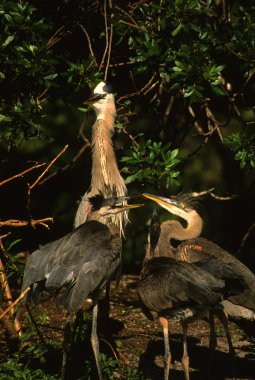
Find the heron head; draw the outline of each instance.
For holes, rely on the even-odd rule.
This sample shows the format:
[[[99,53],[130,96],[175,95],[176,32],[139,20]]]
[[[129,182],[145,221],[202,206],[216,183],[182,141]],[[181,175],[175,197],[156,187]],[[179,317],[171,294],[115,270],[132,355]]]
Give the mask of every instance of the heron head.
[[[99,217],[100,216],[105,218],[110,217],[115,214],[126,211],[132,208],[137,208],[143,206],[143,204],[127,204],[126,202],[132,198],[129,196],[122,196],[118,197],[104,198],[101,194],[97,194],[89,199],[89,200],[92,205],[92,213],[97,213]]]
[[[198,203],[196,198],[191,196],[190,194],[182,194],[178,195],[174,198],[166,198],[161,196],[150,194],[144,193],[143,195],[144,197],[152,200],[165,209],[169,212],[186,220],[187,220],[190,213],[197,212],[197,205]]]
[[[97,114],[101,113],[105,111],[108,111],[112,113],[115,113],[115,109],[114,98],[112,92],[112,90],[110,86],[104,82],[100,82],[95,88],[92,95],[86,100],[85,99],[84,104],[91,104],[95,110]]]

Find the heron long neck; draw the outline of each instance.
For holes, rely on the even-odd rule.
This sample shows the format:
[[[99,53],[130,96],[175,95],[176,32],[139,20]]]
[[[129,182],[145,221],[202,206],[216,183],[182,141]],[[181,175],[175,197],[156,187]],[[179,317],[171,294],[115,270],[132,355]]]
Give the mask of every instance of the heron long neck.
[[[115,106],[112,112],[101,112],[97,115],[97,119],[93,127],[92,136],[92,170],[91,193],[97,193],[101,192],[105,197],[122,196],[126,194],[127,190],[124,180],[120,174],[117,164],[111,138],[114,128],[114,124]],[[127,212],[112,217],[113,223],[117,224],[122,232],[127,220]]]
[[[171,239],[174,239],[182,241],[190,239],[197,237],[201,234],[203,225],[203,221],[196,211],[192,211],[186,221],[188,225],[184,228],[180,222],[174,220],[170,220],[166,221],[161,224],[161,232],[158,245],[160,252],[165,249],[171,245]]]

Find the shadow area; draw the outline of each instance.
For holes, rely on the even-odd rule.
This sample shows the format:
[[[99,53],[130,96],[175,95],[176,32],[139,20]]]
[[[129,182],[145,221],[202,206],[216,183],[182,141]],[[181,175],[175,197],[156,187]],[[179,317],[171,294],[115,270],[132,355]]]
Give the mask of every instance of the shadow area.
[[[188,346],[190,369],[190,380],[224,380],[233,378],[231,358],[228,353],[223,352],[216,350],[211,367],[209,369],[210,353],[209,348],[199,346],[199,339],[192,337],[188,337]],[[164,379],[164,344],[163,339],[155,341],[150,341],[144,353],[140,356],[139,365],[139,369],[144,375],[152,380]],[[169,377],[172,380],[184,380],[184,375],[181,362],[182,358],[182,335],[178,334],[172,334],[170,338],[170,346],[172,357],[172,366]],[[251,358],[248,354],[247,357],[236,358],[236,379],[255,380],[255,357]]]

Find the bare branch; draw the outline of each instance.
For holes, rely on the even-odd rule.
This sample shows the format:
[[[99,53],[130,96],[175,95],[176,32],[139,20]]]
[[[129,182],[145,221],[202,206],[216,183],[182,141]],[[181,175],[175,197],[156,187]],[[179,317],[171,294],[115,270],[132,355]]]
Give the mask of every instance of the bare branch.
[[[43,172],[30,187],[30,190],[32,190],[38,183],[45,174],[56,161],[66,150],[67,150],[68,146],[67,144],[63,149],[50,163]]]
[[[214,193],[215,188],[210,188],[210,189],[200,192],[192,192],[192,196],[195,197],[200,197],[205,195],[208,194],[212,197],[218,200],[222,201],[226,201],[231,200],[237,197],[237,195],[233,195],[225,197],[219,196]]]
[[[147,30],[146,28],[139,26],[135,24],[130,23],[121,19],[120,18],[119,22],[127,25],[133,28],[140,30],[144,32],[148,31]]]
[[[44,218],[36,220],[31,219],[31,220],[26,221],[22,220],[10,219],[6,221],[0,221],[0,227],[6,226],[11,227],[19,227],[32,226],[33,228],[37,226],[37,225],[41,225],[48,229],[49,229],[48,223],[53,223],[53,221],[54,221],[52,217],[46,217],[48,218]]]
[[[41,181],[40,180],[39,186],[43,185],[45,183],[49,180],[54,177],[61,172],[62,172],[68,169],[72,164],[78,160],[85,151],[90,145],[91,144],[87,141],[81,148],[71,161],[63,167],[57,170],[45,178]]]
[[[246,242],[250,235],[253,229],[254,231],[255,227],[255,223],[254,223],[249,227],[248,231],[247,231],[242,239],[239,250],[239,252],[241,251],[246,243]]]
[[[150,88],[151,85],[156,75],[156,73],[154,73],[150,80],[149,80],[143,88],[135,92],[127,94],[119,98],[117,102],[119,104],[120,101],[124,99],[128,99],[129,98],[137,95],[141,95],[143,93],[149,88]]]
[[[91,55],[94,60],[97,67],[98,67],[98,64],[93,50],[91,42],[90,37],[87,31],[83,25],[79,24],[79,25],[84,33],[87,39],[88,43],[89,50]]]
[[[105,82],[107,80],[107,76],[109,67],[111,52],[112,43],[113,31],[113,24],[111,24],[110,31],[109,44],[107,60],[105,71],[104,78]]]
[[[0,284],[3,291],[4,297],[8,304],[9,305],[8,309],[9,317],[12,317],[14,314],[14,310],[12,306],[12,296],[9,284],[5,273],[4,266],[1,260],[0,261]],[[19,321],[17,317],[16,317],[14,321],[14,328],[17,332],[18,336],[22,334],[21,330],[21,326]]]
[[[46,48],[48,49],[50,48],[61,40],[62,35],[63,37],[63,32],[64,26],[61,26],[50,38],[46,44]]]
[[[11,324],[10,319],[8,316],[4,316],[1,320],[1,321],[9,336],[12,339],[18,338],[18,333],[15,329],[13,325]],[[4,311],[1,306],[0,308],[0,313],[3,313]]]
[[[106,55],[108,51],[109,39],[108,34],[108,30],[107,15],[107,11],[106,13],[107,6],[106,8],[107,1],[105,0],[104,3],[104,14],[105,30],[105,39],[106,43],[105,48],[101,62],[99,67],[99,71],[101,71],[103,65],[105,60]]]
[[[24,171],[13,176],[1,182],[0,181],[0,186],[2,186],[11,181],[15,179],[23,176],[29,172],[40,167],[44,166],[46,164],[44,163],[40,164],[37,164],[32,167],[29,168]]]
[[[20,301],[27,293],[30,289],[30,287],[29,287],[23,291],[17,299],[13,302],[11,304],[5,311],[1,313],[0,317],[0,321],[8,312],[9,314],[9,311],[13,310],[14,306],[16,306]]]

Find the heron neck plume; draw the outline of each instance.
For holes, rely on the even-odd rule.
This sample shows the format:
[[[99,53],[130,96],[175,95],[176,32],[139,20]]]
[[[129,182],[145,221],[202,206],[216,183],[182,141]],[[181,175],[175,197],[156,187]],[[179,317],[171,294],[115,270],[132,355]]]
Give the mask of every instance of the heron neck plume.
[[[111,138],[112,132],[114,128],[114,118],[112,113],[103,119],[98,117],[93,127],[92,136],[92,171],[91,190],[101,191],[105,195],[112,196],[114,195],[121,196],[126,194],[126,187],[123,179],[120,174],[117,164]]]
[[[124,180],[121,175],[118,168],[115,153],[113,147],[111,138],[114,128],[114,123],[115,107],[113,103],[114,108],[110,108],[110,112],[107,112],[107,118],[104,111],[97,113],[97,119],[93,127],[92,134],[92,164],[91,189],[90,194],[102,193],[104,197],[123,196],[127,193],[127,189]],[[120,233],[124,235],[124,228],[128,220],[127,211],[120,214],[112,216],[111,221],[119,227]]]
[[[187,221],[187,227],[183,227],[179,221],[171,220],[164,221],[161,225],[161,232],[159,240],[159,247],[162,247],[163,244],[171,244],[171,239],[174,239],[182,241],[190,239],[197,237],[201,234],[203,225],[203,220],[196,211],[191,211],[187,216],[186,223]]]

